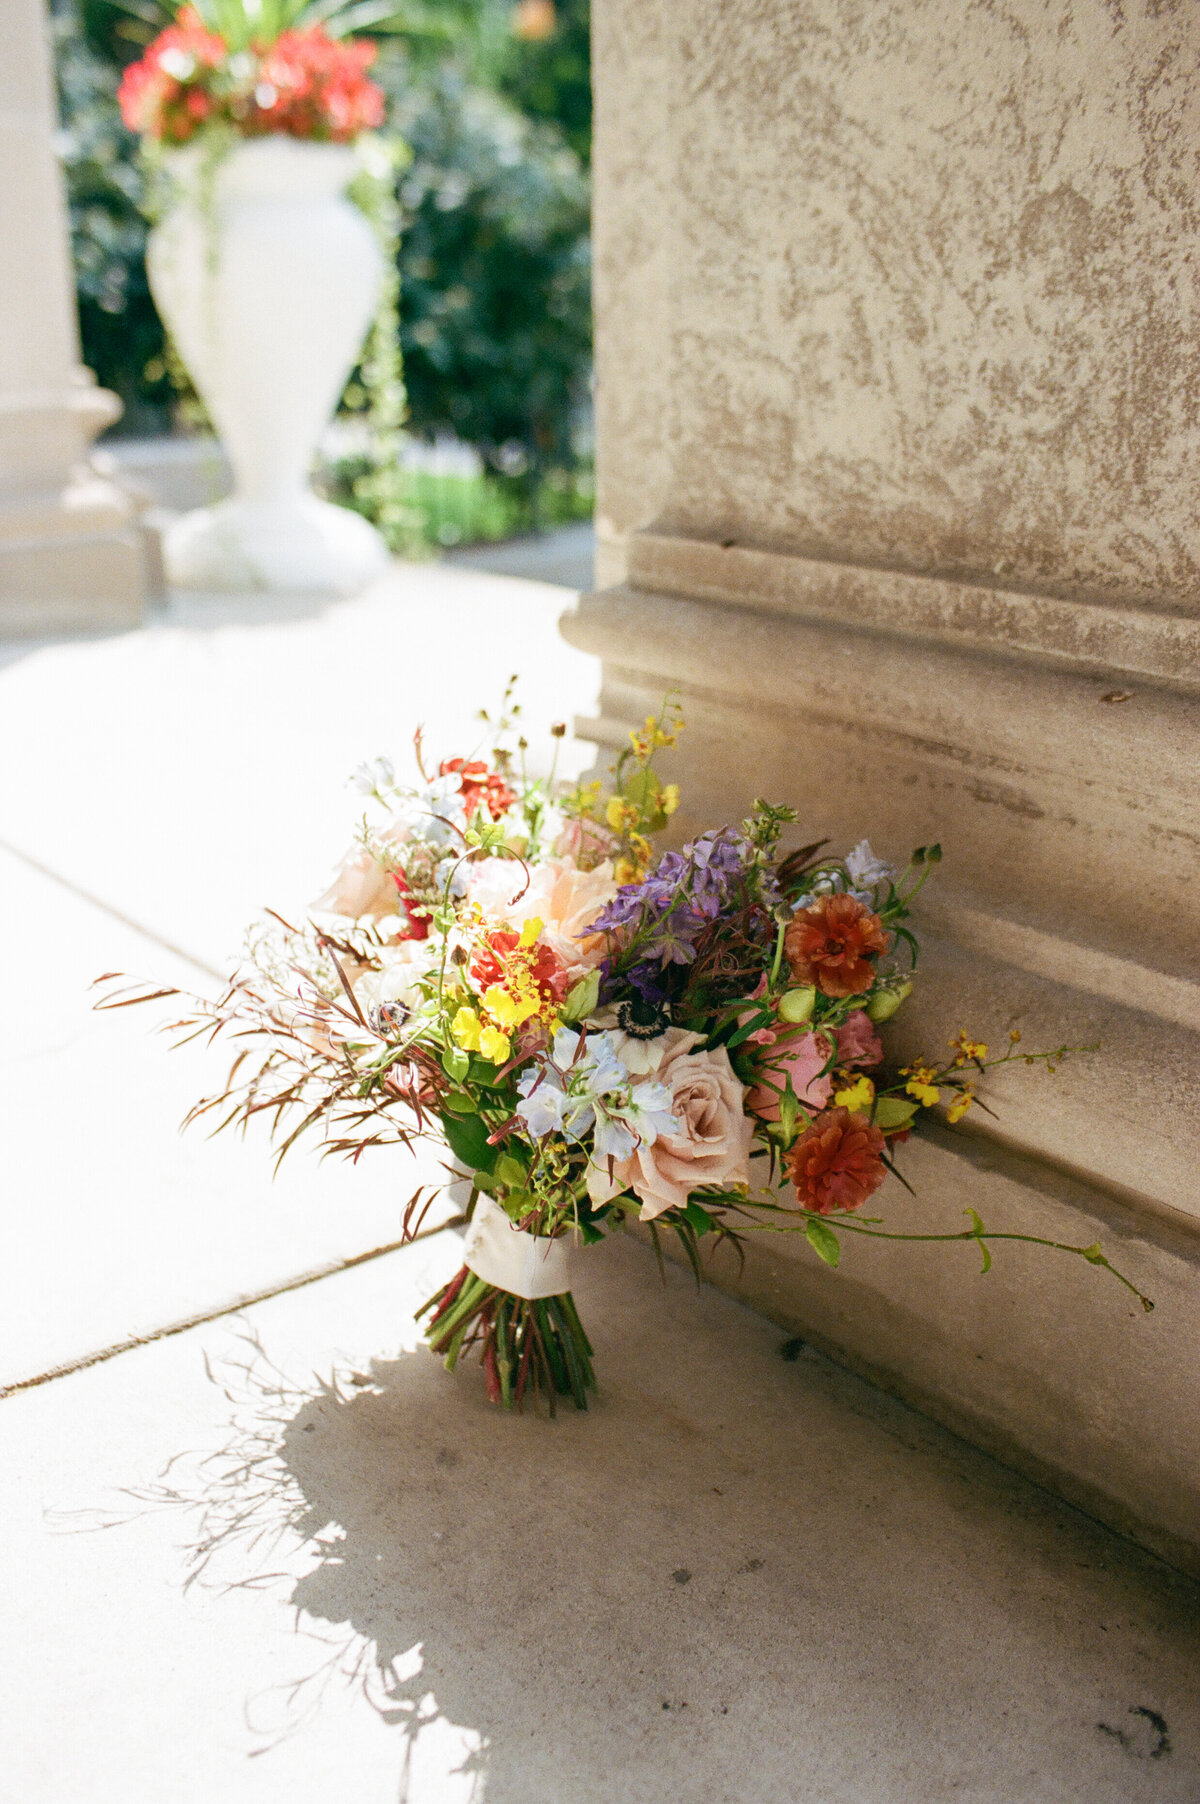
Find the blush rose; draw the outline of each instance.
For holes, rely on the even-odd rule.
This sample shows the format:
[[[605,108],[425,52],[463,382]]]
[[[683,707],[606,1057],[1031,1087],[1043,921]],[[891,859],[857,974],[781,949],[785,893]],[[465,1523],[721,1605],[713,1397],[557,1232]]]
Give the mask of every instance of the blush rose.
[[[691,1191],[704,1186],[748,1184],[753,1122],[744,1112],[745,1092],[724,1049],[697,1050],[702,1036],[673,1027],[664,1034],[662,1056],[653,1075],[670,1093],[670,1108],[680,1125],[678,1133],[661,1134],[651,1143],[642,1142],[628,1159],[615,1163],[614,1191],[632,1189],[642,1202],[640,1219],[650,1221],[670,1208],[684,1205]]]

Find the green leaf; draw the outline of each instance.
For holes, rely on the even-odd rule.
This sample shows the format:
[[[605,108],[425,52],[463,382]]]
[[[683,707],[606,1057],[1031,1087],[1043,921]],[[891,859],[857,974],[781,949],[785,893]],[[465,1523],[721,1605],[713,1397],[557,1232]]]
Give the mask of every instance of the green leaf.
[[[443,1068],[454,1081],[461,1082],[466,1078],[470,1067],[470,1055],[463,1049],[453,1045],[444,1052],[442,1059]]]
[[[712,1230],[714,1226],[713,1220],[709,1213],[695,1201],[689,1200],[684,1206],[681,1213],[698,1237]]]
[[[969,1208],[964,1211],[969,1216],[972,1225],[971,1229],[973,1236],[977,1239],[982,1261],[981,1273],[987,1273],[992,1267],[992,1257],[989,1250],[982,1237],[985,1232],[985,1226],[980,1216],[973,1208]]]
[[[1081,1256],[1089,1262],[1096,1265],[1100,1265],[1108,1263],[1101,1244],[1098,1242],[1080,1250]]]
[[[820,1258],[832,1268],[837,1268],[840,1257],[840,1243],[836,1234],[823,1220],[813,1215],[806,1223],[805,1234],[810,1245]]]
[[[488,1127],[477,1114],[463,1115],[443,1114],[441,1118],[442,1128],[451,1151],[465,1166],[473,1170],[493,1171],[498,1155],[498,1149],[488,1144]]]
[[[622,785],[622,794],[640,809],[646,829],[651,832],[659,831],[666,823],[668,817],[657,801],[663,787],[656,774],[651,769],[638,769]]]
[[[876,1098],[873,1116],[874,1125],[885,1133],[899,1131],[911,1122],[919,1107],[918,1103],[896,1096],[883,1095]]]
[[[622,784],[622,793],[629,799],[645,810],[647,806],[652,804],[661,791],[662,785],[655,773],[649,769],[638,769]]]
[[[761,1009],[753,1014],[730,1038],[726,1043],[727,1051],[734,1050],[747,1040],[751,1034],[769,1025],[771,1019],[769,1010]]]
[[[785,1144],[790,1146],[794,1135],[798,1114],[798,1101],[789,1076],[787,1079],[784,1092],[780,1099],[779,1110],[780,1126]]]
[[[566,998],[563,1010],[563,1020],[570,1024],[578,1022],[594,1011],[598,1002],[601,974],[598,968],[591,971],[572,986]]]
[[[499,1156],[494,1167],[493,1175],[497,1183],[511,1189],[520,1189],[524,1187],[528,1176],[525,1166],[508,1151]]]

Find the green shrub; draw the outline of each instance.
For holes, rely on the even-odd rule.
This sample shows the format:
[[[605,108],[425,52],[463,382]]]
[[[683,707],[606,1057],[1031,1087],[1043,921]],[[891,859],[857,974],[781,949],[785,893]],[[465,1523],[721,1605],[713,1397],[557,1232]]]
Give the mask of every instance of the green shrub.
[[[395,96],[394,116],[414,155],[400,182],[405,222],[401,253],[402,339],[412,430],[432,438],[448,431],[476,448],[488,469],[507,479],[534,502],[548,470],[570,468],[577,460],[588,395],[591,338],[587,179],[579,160],[556,130],[526,118],[499,97],[470,86],[454,70],[441,70],[420,86],[405,86]]]

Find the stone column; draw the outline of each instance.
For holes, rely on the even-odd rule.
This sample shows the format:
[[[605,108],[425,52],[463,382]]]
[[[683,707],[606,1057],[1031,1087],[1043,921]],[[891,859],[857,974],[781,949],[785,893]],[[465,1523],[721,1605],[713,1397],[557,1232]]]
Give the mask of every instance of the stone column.
[[[1020,1067],[989,1086],[993,1108],[904,1149],[916,1202],[890,1183],[879,1196],[895,1226],[957,1230],[969,1205],[989,1223],[1105,1247],[1157,1301],[1154,1315],[1084,1262],[1003,1246],[985,1278],[972,1251],[851,1242],[835,1275],[795,1242],[757,1243],[734,1290],[1161,1552],[1200,1569],[1200,17],[1191,0],[1019,0],[1009,7],[948,7],[941,1],[599,0],[596,10],[599,592],[565,623],[568,637],[607,661],[600,740],[614,742],[674,684],[682,689],[689,728],[678,757],[682,832],[741,817],[756,794],[798,805],[805,839],[870,840],[893,858],[938,838],[946,856],[916,920],[927,947],[898,1037],[902,1052],[938,1052],[961,1026],[1001,1047],[1016,1027],[1025,1047],[1089,1045],[1052,1075]]]
[[[130,500],[86,465],[90,442],[119,415],[119,401],[81,368],[62,184],[52,144],[56,121],[48,38],[41,0],[6,0],[0,12],[0,559],[0,634],[59,631],[92,626],[132,624],[140,618],[145,590],[144,552]]]

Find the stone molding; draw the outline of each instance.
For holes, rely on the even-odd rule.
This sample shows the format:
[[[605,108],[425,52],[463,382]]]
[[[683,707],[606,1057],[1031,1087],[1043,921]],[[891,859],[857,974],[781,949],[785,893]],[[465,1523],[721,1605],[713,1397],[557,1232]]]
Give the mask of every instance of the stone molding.
[[[827,560],[723,540],[704,539],[652,528],[629,535],[628,582],[633,588],[794,616],[876,628],[917,638],[969,645],[989,645],[1132,675],[1200,686],[1200,619],[1171,611],[1136,608]]]

